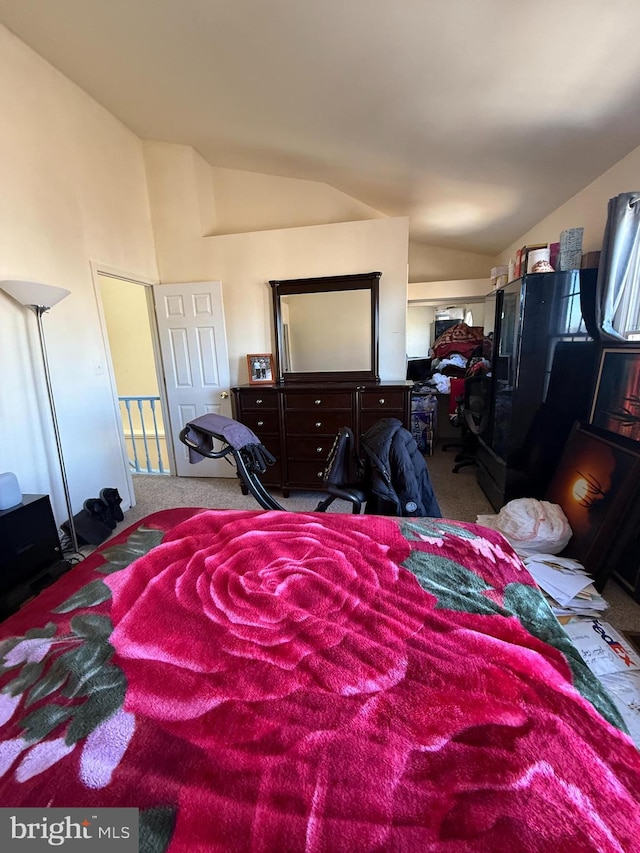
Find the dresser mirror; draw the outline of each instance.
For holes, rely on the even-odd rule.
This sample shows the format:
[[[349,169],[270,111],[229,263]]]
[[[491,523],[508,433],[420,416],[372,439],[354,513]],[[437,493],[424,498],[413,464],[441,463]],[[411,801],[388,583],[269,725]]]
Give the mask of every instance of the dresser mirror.
[[[278,383],[333,381],[351,381],[378,382],[378,308],[380,271],[365,274],[289,280],[273,280],[269,282],[272,288],[276,358],[276,374]]]

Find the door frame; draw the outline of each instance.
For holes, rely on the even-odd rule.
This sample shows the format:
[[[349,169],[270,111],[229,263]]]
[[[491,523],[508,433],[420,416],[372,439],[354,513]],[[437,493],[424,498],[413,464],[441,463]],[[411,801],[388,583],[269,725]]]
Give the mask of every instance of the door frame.
[[[122,424],[117,387],[100,288],[99,276],[119,279],[144,287],[152,343],[153,353],[157,376],[161,410],[164,423],[170,474],[174,473],[176,468],[171,427],[169,420],[165,383],[164,368],[161,356],[152,287],[159,284],[158,280],[135,274],[101,263],[90,261],[90,266],[101,332],[106,359],[106,364],[112,396],[114,419],[122,455],[122,461],[129,493],[130,505],[135,506],[136,502],[133,482]]]

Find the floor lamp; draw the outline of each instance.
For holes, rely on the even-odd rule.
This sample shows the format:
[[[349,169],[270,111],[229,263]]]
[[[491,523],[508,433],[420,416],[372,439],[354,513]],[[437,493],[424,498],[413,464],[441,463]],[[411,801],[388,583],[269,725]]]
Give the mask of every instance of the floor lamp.
[[[0,281],[0,288],[6,292],[18,302],[32,309],[36,316],[47,391],[61,474],[69,521],[69,530],[72,546],[75,553],[79,550],[63,454],[52,388],[42,316],[71,292],[67,289],[43,283],[19,280]]]

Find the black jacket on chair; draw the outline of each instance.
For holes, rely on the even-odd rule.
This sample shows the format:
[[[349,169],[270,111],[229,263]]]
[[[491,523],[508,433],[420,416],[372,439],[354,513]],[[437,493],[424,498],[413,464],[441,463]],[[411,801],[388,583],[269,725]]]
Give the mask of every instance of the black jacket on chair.
[[[379,421],[362,436],[361,451],[365,461],[365,488],[368,494],[365,513],[392,516],[443,517],[433,490],[425,460],[410,432],[404,428],[399,420],[394,418],[386,418]]]

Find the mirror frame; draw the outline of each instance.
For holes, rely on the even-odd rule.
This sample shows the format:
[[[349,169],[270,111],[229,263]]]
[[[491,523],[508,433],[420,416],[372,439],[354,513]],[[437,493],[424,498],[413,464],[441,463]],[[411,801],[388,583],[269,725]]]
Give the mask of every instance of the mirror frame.
[[[305,383],[329,381],[338,382],[379,382],[378,360],[379,340],[379,283],[382,272],[313,278],[269,281],[272,292],[275,344],[276,380],[278,384]],[[282,371],[284,348],[281,297],[299,293],[315,293],[345,291],[364,290],[369,291],[371,304],[370,347],[370,369],[366,370],[287,372]],[[331,341],[327,340],[327,346],[331,347]]]

